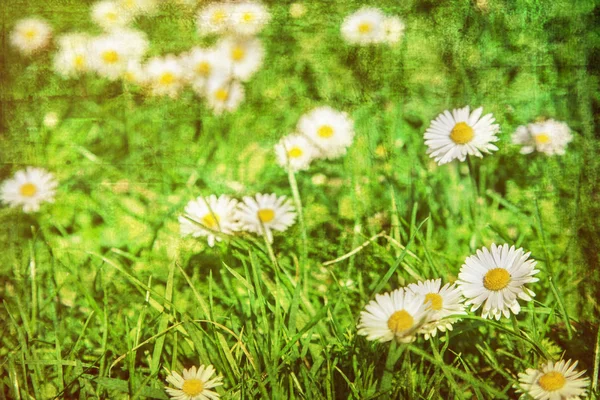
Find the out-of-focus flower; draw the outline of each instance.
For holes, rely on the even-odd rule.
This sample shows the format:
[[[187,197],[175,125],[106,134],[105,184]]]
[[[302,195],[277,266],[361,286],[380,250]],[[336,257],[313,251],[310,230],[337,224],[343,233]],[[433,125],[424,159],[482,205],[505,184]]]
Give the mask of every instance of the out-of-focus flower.
[[[145,80],[151,94],[159,96],[167,95],[175,98],[183,87],[184,81],[183,69],[177,57],[171,54],[164,57],[155,57],[149,60],[145,66],[144,70]]]
[[[363,45],[375,44],[383,42],[385,38],[384,23],[386,16],[380,9],[371,7],[363,7],[354,13],[346,17],[343,22],[341,28],[341,33],[344,40],[350,44]]]
[[[238,207],[237,216],[243,229],[260,235],[264,233],[269,242],[273,242],[273,230],[282,232],[288,229],[295,221],[296,217],[296,213],[294,208],[286,196],[278,196],[275,194],[262,194],[258,193],[253,197],[246,196]]]
[[[223,33],[230,29],[231,25],[233,9],[234,6],[230,3],[224,2],[219,3],[211,3],[199,10],[196,22],[198,31],[200,35],[203,35],[219,33]]]
[[[244,82],[250,79],[253,74],[261,67],[264,56],[264,47],[259,39],[252,37],[227,37],[217,43],[216,48],[219,53],[219,57],[230,62],[232,76]]]
[[[122,7],[117,1],[108,0],[104,0],[95,3],[92,7],[91,12],[91,17],[92,21],[101,27],[106,30],[110,30],[124,27],[132,21],[133,14]]]
[[[179,217],[182,236],[190,235],[194,237],[207,237],[209,246],[214,247],[215,241],[222,241],[221,237],[214,234],[213,231],[219,232],[223,234],[230,235],[239,230],[239,224],[236,219],[235,214],[238,201],[226,195],[222,195],[218,197],[215,195],[211,195],[205,198],[200,197],[189,202],[185,208],[184,215]]]
[[[385,18],[383,23],[384,37],[384,41],[389,44],[392,45],[399,43],[401,39],[404,34],[405,26],[401,19],[396,16],[389,16]]]
[[[528,154],[534,151],[542,152],[549,156],[556,155],[564,155],[567,145],[572,141],[573,137],[567,124],[563,122],[556,121],[551,119],[537,123],[532,123],[525,126],[519,126],[512,136],[512,143],[522,145],[520,152],[523,154]]]
[[[232,4],[231,21],[231,28],[236,34],[243,35],[255,35],[259,33],[269,21],[271,17],[266,7],[260,3],[256,2],[241,2]]]
[[[52,34],[52,30],[49,24],[42,19],[34,18],[27,18],[18,21],[10,35],[10,41],[11,45],[24,55],[31,55],[45,48],[50,42]]]
[[[207,101],[208,105],[217,116],[225,112],[230,112],[236,110],[244,99],[244,86],[238,81],[222,77],[218,77],[208,81],[204,93],[204,97]]]
[[[61,36],[58,40],[59,48],[54,59],[54,69],[57,73],[66,78],[70,78],[75,77],[90,70],[91,66],[90,52],[91,48],[91,39],[88,35],[80,33],[72,33]]]
[[[298,132],[304,135],[319,149],[320,157],[331,159],[339,157],[346,154],[347,148],[352,144],[354,136],[354,124],[352,119],[344,112],[337,111],[330,107],[326,106],[316,108],[301,117],[297,127]]]
[[[285,169],[291,169],[292,171],[307,170],[309,167],[311,162],[318,153],[317,149],[314,146],[306,137],[299,135],[289,135],[282,138],[275,146],[275,151],[278,163]]]
[[[289,11],[290,15],[294,18],[300,18],[304,15],[305,15],[307,11],[306,6],[302,3],[292,3],[290,6]]]
[[[22,206],[24,212],[28,213],[38,211],[42,203],[46,202],[50,203],[54,201],[55,194],[58,183],[55,179],[53,174],[41,168],[28,167],[24,170],[17,171],[12,179],[5,180],[0,187],[0,200],[5,203],[13,207],[18,207]]]

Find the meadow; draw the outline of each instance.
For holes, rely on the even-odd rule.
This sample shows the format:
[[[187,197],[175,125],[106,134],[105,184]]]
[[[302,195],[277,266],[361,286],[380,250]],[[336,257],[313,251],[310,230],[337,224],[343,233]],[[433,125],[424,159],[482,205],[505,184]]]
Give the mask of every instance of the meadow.
[[[165,96],[142,85],[89,72],[68,77],[56,72],[57,37],[70,31],[100,35],[104,30],[89,17],[95,2],[70,0],[3,0],[0,76],[0,182],[31,166],[51,171],[57,183],[55,198],[32,213],[4,202],[0,207],[0,298],[0,399],[168,399],[169,372],[211,364],[223,383],[213,389],[223,399],[519,399],[519,374],[550,361],[577,360],[591,399],[600,398],[600,272],[599,123],[600,7],[595,0],[407,0],[290,2],[263,0],[271,18],[256,35],[264,47],[262,65],[249,77],[241,78],[245,96],[233,110],[221,110],[186,85]],[[526,284],[536,297],[520,303],[521,311],[495,320],[467,307],[451,330],[405,342],[370,340],[358,330],[365,306],[380,294],[431,278],[454,284],[466,259],[484,247],[506,244],[531,252],[539,281]],[[227,195],[240,200],[258,193],[286,196],[297,214],[294,223],[271,238],[252,231],[214,234],[217,242],[210,246],[205,233],[197,237],[181,235],[185,206],[198,196]],[[441,112],[467,106],[493,115],[499,127],[495,152],[440,165],[428,155],[424,134]],[[354,138],[343,155],[312,160],[305,170],[280,166],[274,146],[295,130],[302,117],[318,107],[333,107],[353,121]],[[219,35],[198,34],[197,15],[208,2],[162,0],[152,14],[138,15],[129,25],[145,34],[149,45],[143,60],[216,44]],[[406,26],[398,43],[359,45],[346,41],[340,31],[345,18],[367,4],[399,17]],[[565,122],[573,135],[563,154],[525,153],[510,139],[519,126],[548,119]],[[52,27],[52,41],[42,50],[26,56],[10,42],[15,23],[26,17],[42,18]]]

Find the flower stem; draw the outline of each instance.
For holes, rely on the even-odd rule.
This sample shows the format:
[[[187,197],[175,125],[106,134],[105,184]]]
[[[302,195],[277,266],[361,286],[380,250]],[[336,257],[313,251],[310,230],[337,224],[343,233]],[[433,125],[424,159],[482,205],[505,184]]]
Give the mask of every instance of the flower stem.
[[[402,354],[405,346],[401,346],[393,339],[389,348],[384,371],[382,379],[380,383],[380,391],[385,393],[391,390],[393,381],[394,371],[394,367],[398,360]]]
[[[308,276],[307,277],[308,270],[307,266],[308,250],[308,241],[306,227],[303,215],[303,209],[298,187],[294,172],[288,167],[288,177],[296,209],[298,214],[298,218],[301,230],[302,238],[302,250],[300,262],[300,267],[301,273],[303,277],[306,284]]]

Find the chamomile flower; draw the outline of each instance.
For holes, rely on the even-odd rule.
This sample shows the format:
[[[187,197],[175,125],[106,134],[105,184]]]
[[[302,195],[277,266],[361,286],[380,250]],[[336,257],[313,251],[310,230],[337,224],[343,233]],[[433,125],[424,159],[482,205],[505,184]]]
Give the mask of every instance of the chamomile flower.
[[[495,136],[499,129],[499,125],[494,124],[495,120],[491,113],[481,117],[483,110],[482,106],[470,113],[469,106],[459,109],[455,109],[451,112],[447,110],[437,116],[425,133],[425,143],[428,147],[427,153],[440,165],[447,163],[455,159],[465,161],[467,155],[482,157],[482,153],[488,153],[499,149],[492,143],[500,140]]]
[[[259,234],[265,234],[269,242],[273,243],[273,230],[282,232],[286,230],[295,222],[296,214],[294,207],[286,196],[278,196],[275,194],[262,194],[258,193],[253,197],[246,196],[238,206],[237,215],[243,230]]]
[[[124,27],[129,24],[132,20],[133,15],[121,6],[117,1],[105,0],[96,3],[92,6],[91,13],[91,17],[92,21],[101,27],[106,30],[110,30]]]
[[[256,2],[239,2],[241,3],[234,4],[231,13],[231,28],[236,34],[243,35],[255,35],[259,33],[270,20],[270,15],[266,7],[260,3]]]
[[[215,372],[214,366],[210,365],[206,366],[202,365],[198,368],[193,365],[190,369],[183,369],[182,376],[173,370],[165,380],[176,388],[164,387],[171,398],[175,400],[216,400],[220,398],[220,395],[211,389],[222,385],[222,377],[218,376],[211,379]]]
[[[144,69],[139,59],[129,59],[126,67],[121,77],[124,81],[131,84],[142,85],[146,84],[146,77]]]
[[[124,28],[118,29],[111,31],[111,36],[120,38],[124,45],[127,50],[127,55],[129,59],[141,59],[146,53],[150,45],[147,37],[145,33],[141,31],[133,29]]]
[[[556,121],[551,119],[545,121],[537,123],[532,123],[525,126],[519,126],[512,136],[512,143],[523,145],[520,151],[523,154],[528,154],[534,151],[542,152],[549,156],[556,155],[563,155],[569,142],[574,139],[567,124],[563,122]]]
[[[589,378],[581,378],[585,371],[578,372],[575,368],[579,362],[566,361],[562,360],[555,363],[548,361],[539,369],[534,369],[528,368],[525,373],[519,373],[519,386],[516,392],[523,392],[521,398],[530,397],[536,400],[578,400],[586,396],[587,387],[589,386]]]
[[[196,22],[198,31],[200,35],[206,35],[226,32],[231,26],[231,21],[233,9],[234,6],[230,3],[224,2],[219,3],[212,3],[205,6],[199,11]]]
[[[121,76],[125,71],[127,67],[129,53],[126,44],[119,36],[113,35],[104,35],[94,39],[91,43],[91,50],[90,54],[92,68],[101,76],[111,80],[115,80]]]
[[[218,197],[215,195],[211,195],[205,198],[201,196],[196,199],[189,202],[185,208],[184,215],[180,216],[179,219],[182,236],[207,237],[209,246],[213,247],[216,241],[223,240],[220,236],[215,235],[213,231],[219,232],[226,235],[230,235],[239,230],[239,225],[236,219],[235,214],[238,201],[226,195],[222,195]]]
[[[22,206],[25,213],[38,211],[42,203],[46,202],[50,203],[54,201],[55,194],[58,183],[55,179],[54,175],[41,168],[28,167],[24,170],[17,171],[12,179],[5,180],[0,187],[0,200],[5,203],[13,207]]]
[[[10,35],[10,41],[11,45],[24,55],[31,55],[45,48],[50,42],[52,34],[52,29],[48,23],[41,19],[35,18],[27,18],[18,21]]]
[[[320,157],[331,159],[336,158],[345,154],[348,147],[352,144],[354,136],[354,123],[347,113],[338,111],[328,106],[316,108],[301,117],[298,122],[297,128],[298,132],[306,136],[320,151]]]
[[[354,13],[346,17],[343,22],[341,28],[341,34],[345,41],[350,44],[364,45],[380,43],[385,39],[384,22],[386,18],[385,14],[379,9],[371,7],[363,7]]]
[[[535,294],[523,285],[538,281],[534,276],[539,270],[534,269],[537,262],[529,258],[530,253],[525,253],[522,248],[517,249],[513,246],[510,247],[506,244],[499,246],[492,244],[491,251],[484,247],[476,252],[476,254],[467,258],[461,268],[457,283],[463,295],[466,299],[465,305],[472,305],[471,311],[475,311],[483,305],[482,317],[500,319],[503,314],[507,319],[511,313],[518,314],[520,310],[518,300],[531,301]]]
[[[214,49],[208,49],[193,47],[182,59],[182,64],[184,68],[186,77],[196,91],[199,92],[203,91],[208,81],[217,77],[226,77],[231,75],[231,64]]]
[[[217,77],[207,82],[205,90],[201,92],[206,100],[208,105],[213,111],[215,115],[220,115],[224,112],[231,112],[236,110],[244,99],[244,87],[240,82],[226,78],[221,77]]]
[[[252,37],[227,37],[218,42],[216,48],[222,58],[230,63],[231,67],[231,72],[233,76],[241,81],[248,81],[254,73],[261,67],[264,56],[264,47],[259,39]]]
[[[427,304],[427,309],[430,310],[430,315],[428,320],[421,329],[421,333],[424,333],[426,340],[431,336],[436,336],[437,331],[445,332],[447,330],[452,330],[452,325],[457,319],[447,317],[451,315],[465,314],[463,300],[460,291],[455,284],[451,285],[448,283],[441,288],[441,279],[430,280],[422,281],[415,284],[409,284],[406,289],[417,295],[424,296],[424,300]]]
[[[282,138],[275,146],[275,151],[278,163],[285,169],[290,169],[293,171],[306,170],[309,168],[311,161],[315,158],[318,153],[318,151],[310,141],[304,136],[292,134]]]
[[[401,39],[404,34],[405,26],[401,19],[396,16],[389,16],[385,18],[383,23],[384,37],[384,41],[388,44],[393,45],[399,43]]]
[[[85,34],[77,33],[72,33],[61,36],[58,40],[59,49],[55,56],[53,65],[55,72],[66,78],[72,78],[89,71],[91,68],[91,38]]]
[[[144,72],[146,83],[149,87],[151,94],[159,96],[166,95],[172,97],[176,97],[182,88],[184,83],[184,77],[183,70],[177,57],[173,55],[168,55],[164,57],[155,57],[149,60],[145,66]]]
[[[430,312],[424,296],[417,295],[410,291],[406,291],[403,287],[394,291],[381,294],[377,294],[375,299],[370,302],[361,313],[360,321],[358,327],[358,334],[366,336],[368,340],[376,340],[380,342],[386,342],[394,339],[400,343],[408,343],[415,340],[417,334],[429,317]]]

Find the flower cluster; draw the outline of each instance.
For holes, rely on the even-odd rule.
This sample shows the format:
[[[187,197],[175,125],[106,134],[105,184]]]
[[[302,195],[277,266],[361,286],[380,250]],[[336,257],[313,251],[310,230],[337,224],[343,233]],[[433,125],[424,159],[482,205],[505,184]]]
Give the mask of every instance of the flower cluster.
[[[364,7],[345,18],[341,26],[341,33],[344,40],[351,45],[359,45],[361,46],[384,43],[393,45],[399,42],[404,34],[405,26],[401,19],[396,16],[387,16],[380,9],[372,7]]]
[[[295,222],[296,214],[294,207],[286,196],[278,196],[274,194],[257,194],[253,197],[247,196],[243,198],[241,202],[226,195],[217,196],[213,195],[206,197],[201,196],[189,202],[185,208],[184,214],[179,217],[182,236],[207,237],[209,246],[213,247],[216,241],[221,241],[224,236],[231,235],[237,232],[246,231],[265,236],[269,242],[273,242],[273,231],[283,232]]]

